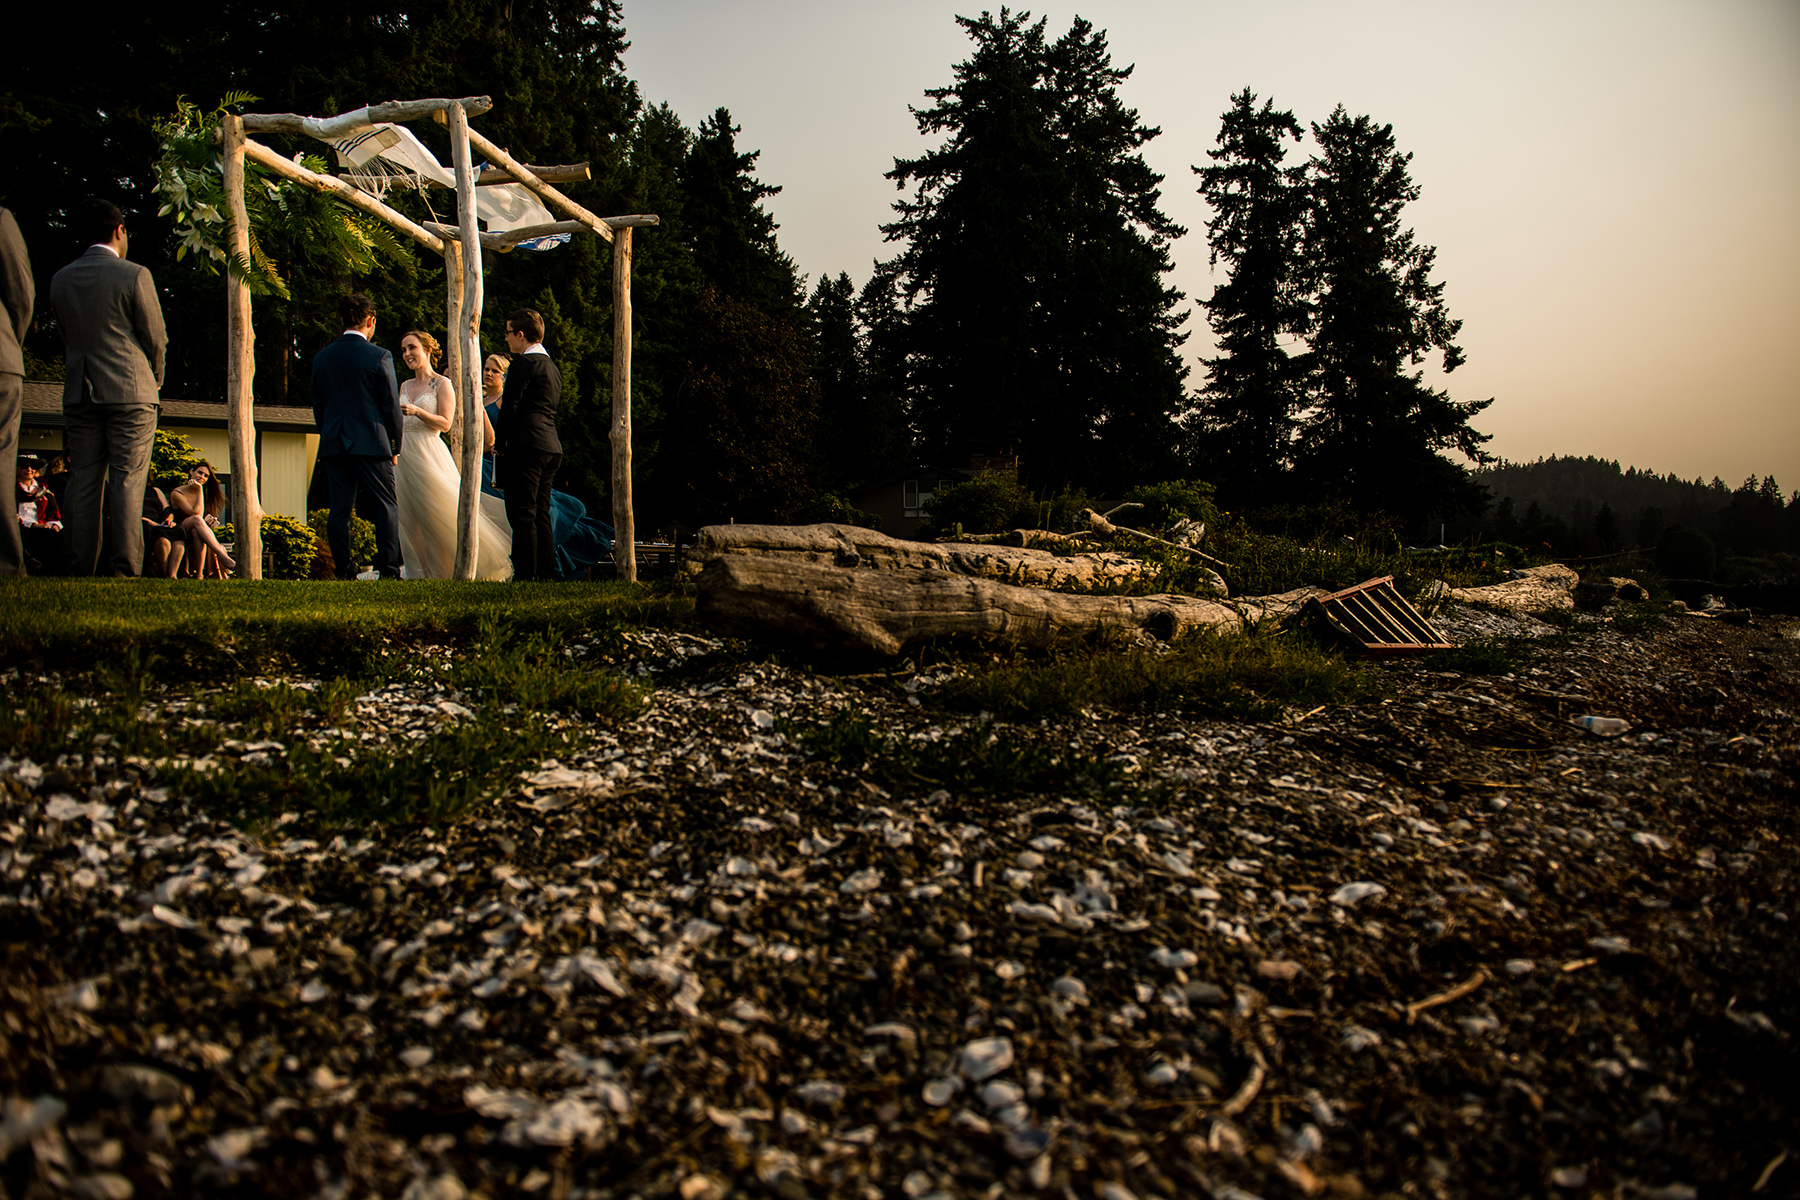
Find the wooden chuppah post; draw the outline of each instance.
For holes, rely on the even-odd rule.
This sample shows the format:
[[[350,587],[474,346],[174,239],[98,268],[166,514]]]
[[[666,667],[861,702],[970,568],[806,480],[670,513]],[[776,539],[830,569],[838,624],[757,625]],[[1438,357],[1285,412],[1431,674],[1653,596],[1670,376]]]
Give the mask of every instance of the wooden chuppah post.
[[[454,360],[458,368],[453,378],[458,394],[458,419],[460,423],[460,489],[457,518],[458,536],[454,573],[456,579],[474,579],[479,547],[479,524],[476,518],[480,495],[480,461],[483,442],[479,417],[481,404],[479,326],[484,297],[480,243],[475,192],[476,182],[470,149],[467,117],[461,102],[449,105],[448,120],[457,185],[460,262],[460,280],[451,277],[447,255],[446,288],[455,293],[460,282],[460,320],[453,315],[447,324],[447,338],[459,348]]]
[[[618,579],[636,582],[635,535],[631,464],[632,453],[630,383],[632,332],[630,281],[633,231],[630,225],[617,230],[613,242],[612,288],[614,307],[611,446],[612,452],[612,486],[615,566]]]
[[[235,531],[234,549],[240,578],[262,579],[261,511],[253,409],[253,334],[249,282],[227,270],[226,275],[227,338],[226,395],[231,488],[230,501]],[[221,121],[223,176],[230,233],[230,253],[234,262],[249,263],[249,230],[244,191],[246,142],[242,117],[228,114]]]

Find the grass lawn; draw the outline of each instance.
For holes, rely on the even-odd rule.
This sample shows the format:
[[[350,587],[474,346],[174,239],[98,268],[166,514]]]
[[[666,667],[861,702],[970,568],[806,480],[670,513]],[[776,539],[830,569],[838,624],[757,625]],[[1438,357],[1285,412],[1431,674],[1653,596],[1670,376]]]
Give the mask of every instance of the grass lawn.
[[[605,625],[683,625],[694,610],[691,596],[674,588],[617,583],[368,582],[139,580],[30,578],[0,580],[0,665],[78,670],[119,664],[127,655],[152,656],[166,664],[185,662],[200,668],[266,673],[281,670],[330,675],[364,676],[390,645],[429,642],[474,642],[484,622],[526,632],[567,634]]]

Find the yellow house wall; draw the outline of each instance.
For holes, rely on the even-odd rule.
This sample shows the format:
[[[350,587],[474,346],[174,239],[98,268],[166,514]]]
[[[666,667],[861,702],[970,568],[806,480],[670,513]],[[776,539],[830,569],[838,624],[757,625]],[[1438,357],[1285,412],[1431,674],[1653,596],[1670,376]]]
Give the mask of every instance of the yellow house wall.
[[[265,512],[304,520],[306,499],[312,461],[316,454],[318,436],[296,433],[266,433],[260,436],[259,481],[262,505]]]
[[[263,432],[258,437],[258,455],[260,499],[264,512],[305,519],[306,500],[319,442],[319,435],[294,432]],[[182,435],[200,457],[211,463],[224,475],[230,473],[230,455],[228,435],[226,430],[187,426],[171,422],[161,426],[165,431]]]

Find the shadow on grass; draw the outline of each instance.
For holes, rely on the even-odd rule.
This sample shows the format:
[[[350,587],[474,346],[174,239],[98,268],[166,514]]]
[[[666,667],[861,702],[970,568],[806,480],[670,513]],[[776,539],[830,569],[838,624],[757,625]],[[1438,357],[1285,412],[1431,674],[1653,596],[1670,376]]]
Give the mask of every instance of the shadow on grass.
[[[563,637],[625,625],[680,626],[692,620],[693,599],[674,590],[619,583],[527,584],[443,581],[373,582],[214,581],[29,578],[0,580],[0,667],[83,671],[120,660],[133,650],[155,656],[170,670],[194,670],[211,677],[292,671],[321,676],[366,678],[383,672],[383,659],[397,646],[437,642],[469,644],[478,639],[482,621]]]

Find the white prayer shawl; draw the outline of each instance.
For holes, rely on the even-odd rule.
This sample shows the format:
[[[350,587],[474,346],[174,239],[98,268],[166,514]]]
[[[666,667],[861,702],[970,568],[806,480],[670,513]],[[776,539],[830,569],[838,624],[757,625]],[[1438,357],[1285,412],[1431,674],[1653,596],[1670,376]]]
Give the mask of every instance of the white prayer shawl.
[[[441,165],[432,153],[407,127],[385,122],[348,137],[330,142],[343,164],[358,170],[377,156],[397,168],[454,190],[455,172]],[[477,216],[490,232],[502,232],[526,226],[551,223],[556,219],[531,191],[516,183],[481,187],[476,190]],[[565,234],[521,243],[522,249],[548,249],[570,239]]]

